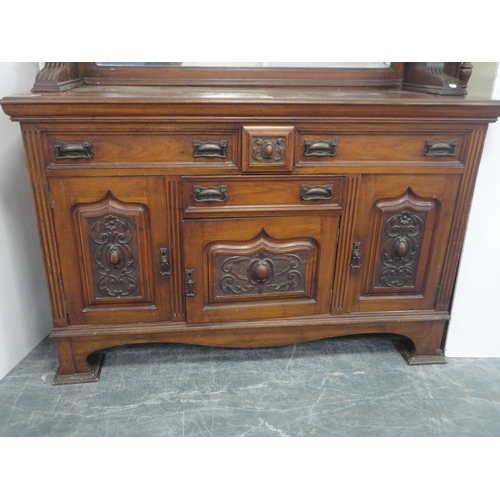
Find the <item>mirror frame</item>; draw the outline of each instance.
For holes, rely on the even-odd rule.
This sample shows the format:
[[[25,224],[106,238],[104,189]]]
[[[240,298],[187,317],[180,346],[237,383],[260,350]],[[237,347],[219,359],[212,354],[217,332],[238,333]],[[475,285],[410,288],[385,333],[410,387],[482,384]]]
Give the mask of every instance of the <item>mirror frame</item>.
[[[386,68],[308,68],[202,67],[184,67],[179,65],[165,66],[100,66],[96,63],[77,63],[79,75],[85,84],[90,85],[114,84],[119,85],[134,85],[217,86],[368,86],[399,87],[403,79],[404,63],[392,63]]]
[[[394,62],[387,68],[260,68],[182,67],[178,63],[171,66],[100,66],[96,63],[60,62],[48,62],[38,74],[32,92],[63,92],[77,87],[90,86],[97,88],[104,86],[186,86],[249,87],[253,86],[308,87],[348,87],[394,89],[440,95],[461,96],[467,94],[467,84],[472,72],[472,64],[465,62]]]

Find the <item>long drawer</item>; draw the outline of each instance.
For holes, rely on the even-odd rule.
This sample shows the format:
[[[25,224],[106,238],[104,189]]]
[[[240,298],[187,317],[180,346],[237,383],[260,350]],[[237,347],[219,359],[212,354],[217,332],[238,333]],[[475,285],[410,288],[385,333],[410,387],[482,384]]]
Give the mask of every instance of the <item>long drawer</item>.
[[[427,165],[452,165],[463,165],[468,136],[468,132],[460,131],[399,132],[395,131],[373,132],[368,131],[356,132],[348,132],[332,128],[331,132],[319,131],[298,130],[296,134],[294,167],[314,165],[336,165],[353,163],[357,165],[378,162],[403,164],[407,163]]]
[[[222,176],[212,177],[183,177],[183,209],[185,217],[220,216],[230,217],[247,212],[274,212],[294,210],[302,211],[310,211],[341,210],[343,206],[344,192],[344,176],[305,176],[300,179],[274,176],[247,176],[239,178]]]
[[[102,166],[131,165],[136,167],[156,165],[160,164],[186,166],[222,164],[235,167],[238,163],[238,130],[211,130],[207,129],[175,132],[160,132],[156,131],[136,133],[128,132],[76,132],[50,133],[45,136],[45,143],[49,164],[70,166],[91,165]]]

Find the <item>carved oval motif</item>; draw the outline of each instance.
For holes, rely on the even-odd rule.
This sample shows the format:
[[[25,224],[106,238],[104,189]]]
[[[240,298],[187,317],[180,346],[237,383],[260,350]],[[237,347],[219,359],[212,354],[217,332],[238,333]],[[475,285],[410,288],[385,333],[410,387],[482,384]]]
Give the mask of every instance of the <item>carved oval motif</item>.
[[[397,244],[396,251],[396,255],[400,258],[401,258],[406,255],[408,248],[406,241],[404,239],[400,239]]]
[[[248,279],[250,283],[255,284],[265,284],[269,283],[273,280],[274,276],[274,267],[272,263],[269,259],[255,259],[250,265],[248,269]]]
[[[113,267],[117,267],[118,266],[120,261],[118,252],[115,250],[113,250],[110,254],[110,261]]]
[[[272,158],[274,155],[274,147],[272,143],[271,142],[267,142],[264,149],[263,154],[264,157],[268,158]]]
[[[125,260],[124,252],[121,246],[115,245],[110,245],[107,250],[107,258],[112,268],[118,269],[118,268],[122,267]]]
[[[269,268],[266,266],[260,263],[261,264],[257,265],[254,271],[255,277],[260,281],[265,281],[266,278],[269,273]]]

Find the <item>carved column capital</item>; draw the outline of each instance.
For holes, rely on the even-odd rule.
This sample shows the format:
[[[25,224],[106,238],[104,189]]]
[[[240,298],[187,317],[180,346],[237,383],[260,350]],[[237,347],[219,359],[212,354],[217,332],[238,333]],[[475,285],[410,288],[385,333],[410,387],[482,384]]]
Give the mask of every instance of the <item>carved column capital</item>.
[[[73,62],[47,62],[42,70],[37,75],[35,83],[32,92],[60,92],[83,85],[83,80],[80,78],[77,63]]]

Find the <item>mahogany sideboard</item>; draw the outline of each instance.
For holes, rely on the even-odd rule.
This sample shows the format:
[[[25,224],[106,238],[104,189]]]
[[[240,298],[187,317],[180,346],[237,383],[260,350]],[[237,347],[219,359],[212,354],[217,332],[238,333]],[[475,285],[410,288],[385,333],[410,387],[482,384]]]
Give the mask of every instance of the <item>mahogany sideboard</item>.
[[[167,342],[229,347],[275,346],[323,338],[368,333],[390,333],[402,336],[397,345],[409,364],[444,363],[443,349],[460,253],[487,126],[500,115],[500,102],[473,100],[461,93],[426,93],[402,79],[390,85],[345,85],[311,81],[294,85],[248,80],[248,84],[203,85],[203,81],[187,82],[183,73],[167,85],[151,80],[139,85],[132,79],[103,81],[80,74],[87,66],[74,63],[50,63],[40,73],[32,94],[4,98],[0,103],[6,113],[21,124],[51,304],[59,364],[54,384],[98,381],[103,349],[124,344]]]

